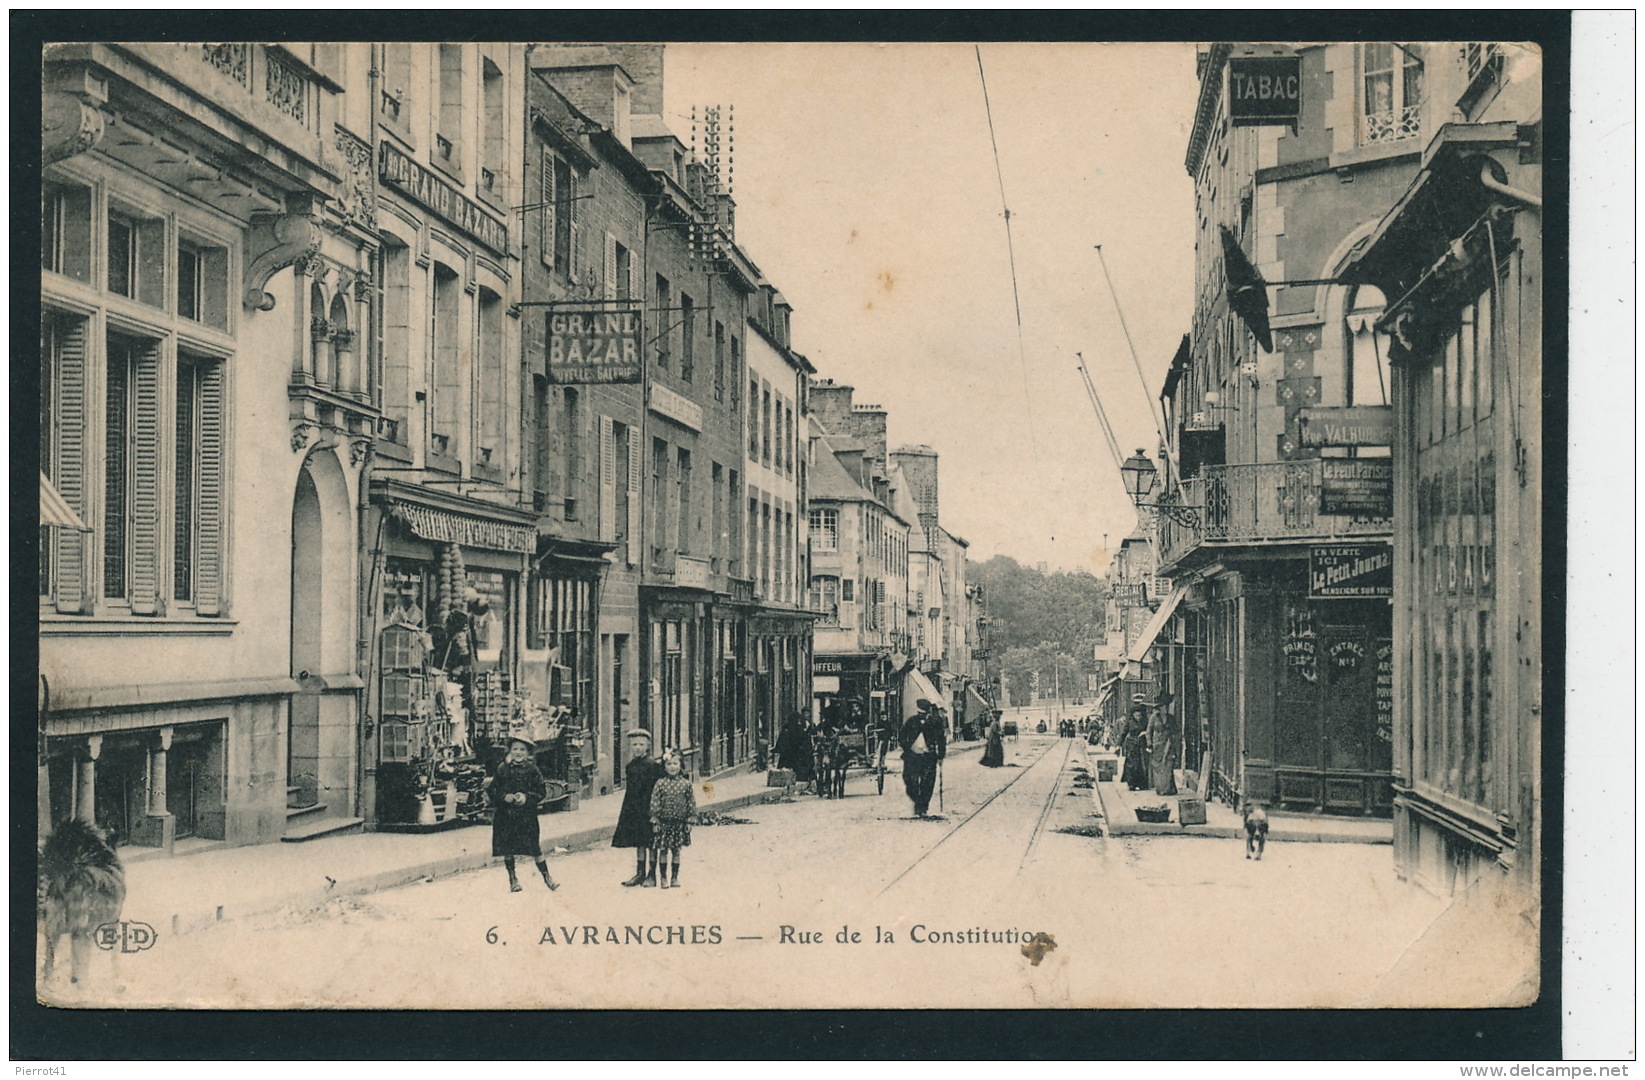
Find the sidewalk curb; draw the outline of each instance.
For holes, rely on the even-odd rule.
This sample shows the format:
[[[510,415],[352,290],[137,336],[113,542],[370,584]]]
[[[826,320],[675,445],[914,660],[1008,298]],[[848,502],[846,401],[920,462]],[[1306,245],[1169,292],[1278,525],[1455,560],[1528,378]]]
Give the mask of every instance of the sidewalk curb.
[[[1107,823],[1109,836],[1193,836],[1224,839],[1245,839],[1243,828],[1208,824],[1187,826],[1171,823],[1122,822],[1110,814],[1102,795],[1102,783],[1092,785],[1096,800]],[[1268,842],[1301,843],[1346,843],[1391,845],[1391,836],[1372,835],[1324,830],[1306,831],[1270,829]]]
[[[271,913],[289,907],[313,907],[340,896],[358,896],[492,866],[496,858],[490,854],[489,843],[483,841],[477,849],[355,878],[343,878],[324,888],[307,888],[235,904],[215,905],[210,911],[172,912],[168,918],[171,933],[181,936],[224,922]],[[550,858],[554,848],[564,848],[568,852],[590,849],[610,839],[616,828],[615,822],[554,835],[545,827],[541,845]],[[768,802],[767,790],[702,803],[697,810],[720,812]],[[475,836],[490,835],[476,825]]]

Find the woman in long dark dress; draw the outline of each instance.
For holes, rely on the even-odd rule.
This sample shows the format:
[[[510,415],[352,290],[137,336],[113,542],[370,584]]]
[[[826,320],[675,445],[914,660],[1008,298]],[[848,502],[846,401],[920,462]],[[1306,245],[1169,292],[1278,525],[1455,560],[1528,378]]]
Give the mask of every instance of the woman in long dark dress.
[[[1180,730],[1175,715],[1168,710],[1173,696],[1167,693],[1161,695],[1151,714],[1148,727],[1148,737],[1151,785],[1158,795],[1174,795],[1178,793],[1174,775],[1174,766],[1180,742]]]
[[[1121,779],[1128,789],[1134,791],[1148,788],[1151,780],[1146,742],[1148,726],[1147,707],[1139,702],[1133,704],[1128,714],[1122,742],[1122,752],[1124,763]]]
[[[654,836],[650,816],[650,806],[653,787],[662,773],[661,765],[651,757],[651,734],[643,729],[633,729],[628,735],[632,757],[625,767],[625,790],[611,846],[635,848],[635,875],[621,883],[626,887],[656,885],[656,863],[652,848]]]
[[[815,776],[810,732],[807,730],[806,717],[802,712],[795,711],[787,718],[778,739],[776,750],[779,766],[793,771],[795,782],[802,784],[810,784]]]
[[[546,782],[530,756],[533,744],[523,739],[511,739],[505,758],[498,766],[492,780],[490,793],[493,806],[493,855],[503,857],[511,892],[521,891],[516,872],[515,857],[526,854],[533,858],[545,884],[552,891],[558,887],[551,877],[541,852],[538,813],[539,806],[546,794]]]
[[[993,768],[1002,767],[1004,763],[1002,726],[1001,719],[1003,712],[999,709],[994,709],[986,734],[986,746],[980,762],[983,766]]]

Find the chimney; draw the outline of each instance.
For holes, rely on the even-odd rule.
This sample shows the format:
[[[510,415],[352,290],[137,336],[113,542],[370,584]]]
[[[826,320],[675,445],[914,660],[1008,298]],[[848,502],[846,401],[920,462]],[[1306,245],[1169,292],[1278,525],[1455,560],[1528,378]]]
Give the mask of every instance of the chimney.
[[[623,65],[616,46],[593,44],[554,44],[536,46],[529,55],[529,63],[532,69],[543,77],[577,109],[610,131],[625,146],[632,146],[630,118],[637,110],[634,105],[635,80]]]
[[[882,406],[873,404],[854,405],[851,414],[851,436],[864,444],[874,471],[883,474],[888,472],[887,449],[887,412]]]
[[[854,437],[851,418],[854,387],[837,383],[830,379],[812,381],[810,393],[810,407],[812,415],[827,433],[842,436]]]
[[[664,45],[660,43],[621,43],[606,46],[633,81],[632,96],[632,111],[636,114],[661,116],[664,112]]]

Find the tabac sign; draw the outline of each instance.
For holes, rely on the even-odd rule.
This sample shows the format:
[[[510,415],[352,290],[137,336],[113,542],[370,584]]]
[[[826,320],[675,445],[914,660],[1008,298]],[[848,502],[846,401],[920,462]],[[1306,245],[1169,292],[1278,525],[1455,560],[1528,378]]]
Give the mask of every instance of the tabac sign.
[[[640,383],[642,378],[642,311],[638,306],[624,309],[579,311],[553,310],[547,316],[546,353],[546,379],[554,384],[587,384]]]
[[[1229,119],[1234,126],[1285,125],[1295,128],[1300,118],[1302,102],[1301,81],[1301,58],[1296,56],[1247,56],[1229,58]]]
[[[1392,548],[1389,544],[1344,544],[1311,547],[1309,557],[1309,599],[1364,599],[1391,598],[1393,592]]]

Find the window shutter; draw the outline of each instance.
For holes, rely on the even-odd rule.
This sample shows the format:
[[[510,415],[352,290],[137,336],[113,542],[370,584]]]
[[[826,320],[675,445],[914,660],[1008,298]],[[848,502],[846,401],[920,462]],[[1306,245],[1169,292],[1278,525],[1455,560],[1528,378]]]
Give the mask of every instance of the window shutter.
[[[539,241],[540,257],[543,264],[552,268],[554,263],[556,226],[558,208],[555,203],[555,158],[546,146],[541,148],[540,189],[541,212],[539,218]]]
[[[613,422],[611,418],[603,415],[599,417],[600,425],[600,505],[599,536],[602,541],[614,541],[616,537],[615,520],[616,510],[615,463],[616,456]]]
[[[196,594],[196,613],[202,616],[223,615],[224,574],[223,569],[225,473],[224,448],[226,422],[224,396],[224,365],[213,364],[202,367],[199,391],[200,429],[198,439],[197,483]]]
[[[568,264],[564,269],[570,281],[580,283],[581,267],[580,244],[580,223],[576,220],[575,205],[577,186],[575,174],[568,172],[566,189],[562,191],[557,191],[557,199],[564,207],[569,220],[568,233]]]
[[[609,300],[616,299],[618,294],[616,240],[612,233],[606,232],[604,238],[604,261],[603,278],[604,298]]]
[[[59,338],[57,365],[59,383],[58,392],[57,474],[54,478],[59,493],[84,520],[88,514],[85,495],[85,439],[87,418],[85,394],[86,324],[84,320],[65,321]],[[52,529],[56,552],[55,607],[60,614],[87,613],[89,597],[85,584],[86,535],[69,528]]]
[[[134,614],[153,615],[160,611],[158,596],[159,554],[159,377],[158,342],[150,342],[136,365],[133,390],[135,399],[133,412],[130,526],[132,550],[130,605]]]
[[[626,480],[628,493],[628,533],[627,560],[630,565],[639,565],[642,548],[641,526],[642,520],[642,455],[641,434],[638,426],[630,425],[627,433],[629,448],[629,468]]]
[[[628,291],[628,297],[644,310],[643,303],[645,297],[643,260],[640,256],[640,252],[636,250],[630,252]],[[642,322],[642,342],[644,328]]]

